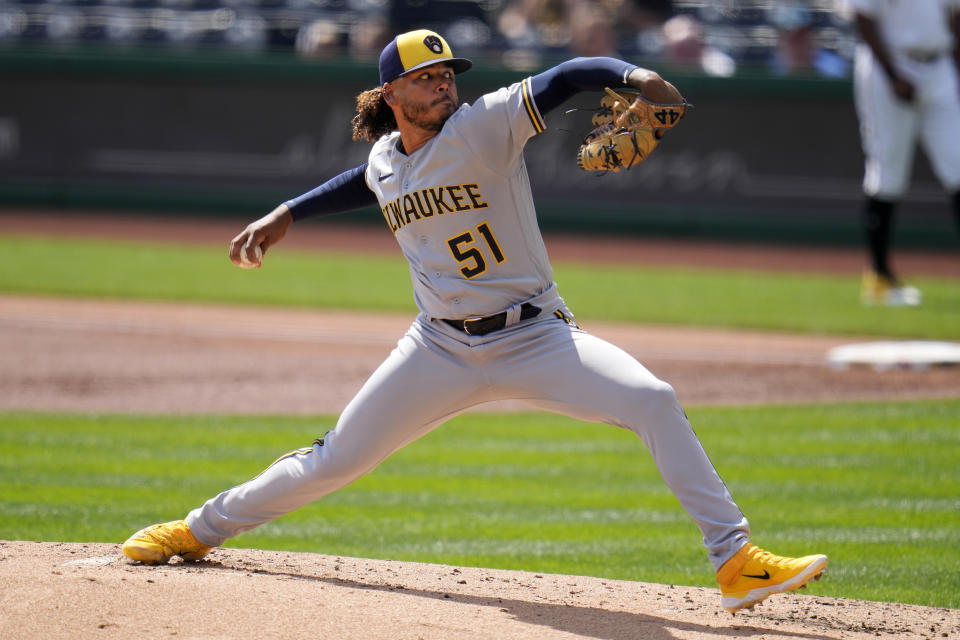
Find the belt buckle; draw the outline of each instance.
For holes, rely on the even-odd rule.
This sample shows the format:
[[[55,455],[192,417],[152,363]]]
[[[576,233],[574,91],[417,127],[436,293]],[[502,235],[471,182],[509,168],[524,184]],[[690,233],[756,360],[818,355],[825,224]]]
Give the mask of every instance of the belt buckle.
[[[469,323],[482,321],[486,318],[479,316],[468,318],[463,320],[463,331],[468,335],[480,335],[471,333],[469,327]]]

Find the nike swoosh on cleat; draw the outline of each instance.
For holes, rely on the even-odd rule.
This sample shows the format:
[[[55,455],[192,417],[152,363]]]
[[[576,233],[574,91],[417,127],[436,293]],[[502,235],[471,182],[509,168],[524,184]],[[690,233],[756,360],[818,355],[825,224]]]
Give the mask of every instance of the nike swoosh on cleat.
[[[394,175],[392,172],[388,174],[380,175],[378,178],[378,182],[381,182]]]
[[[768,580],[771,576],[767,570],[765,570],[763,575],[755,575],[741,574],[747,578],[752,578],[764,580]]]

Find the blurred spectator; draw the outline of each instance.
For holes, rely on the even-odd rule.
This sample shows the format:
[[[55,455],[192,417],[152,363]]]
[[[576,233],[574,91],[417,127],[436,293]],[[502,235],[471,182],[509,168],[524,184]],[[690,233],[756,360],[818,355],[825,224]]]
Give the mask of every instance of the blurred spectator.
[[[569,10],[570,39],[569,46],[569,52],[576,56],[610,56],[617,57],[617,37],[614,27],[614,16],[609,5],[605,3],[588,0],[571,0]]]
[[[362,18],[353,24],[350,28],[348,39],[349,45],[349,51],[352,56],[361,59],[370,58],[377,59],[384,46],[389,43],[393,36],[389,28],[389,23],[384,15],[370,15]]]
[[[295,42],[295,50],[301,57],[310,58],[319,58],[332,57],[340,55],[342,48],[339,28],[335,22],[329,19],[320,19],[307,24],[298,31]]]
[[[641,29],[647,27],[659,27],[674,14],[673,0],[623,0],[620,12],[622,23],[634,29]]]
[[[671,1],[667,0],[510,0],[496,18],[497,31],[505,44],[508,59],[523,61],[538,61],[541,56],[621,56],[635,53],[636,42],[644,30],[659,30],[662,23],[670,14]]]
[[[567,12],[567,0],[510,0],[497,19],[497,28],[509,50],[534,51],[547,51],[565,48],[569,45],[571,35]]]
[[[671,18],[665,22],[662,28],[663,56],[665,61],[671,64],[684,67],[693,67],[710,75],[726,77],[732,76],[736,70],[736,62],[731,56],[715,47],[706,45],[703,26],[694,16],[683,14]]]
[[[816,72],[821,75],[835,77],[842,77],[849,74],[849,64],[837,54],[822,47],[817,41],[817,31],[814,24],[814,15],[807,0],[782,0],[768,9],[769,21],[778,31],[778,39],[776,49],[770,62],[770,67],[773,72],[781,75]]]
[[[57,43],[66,47],[101,42],[128,47],[215,47],[238,51],[292,50],[305,57],[353,56],[375,58],[393,33],[427,27],[443,33],[459,50],[479,58],[497,58],[509,66],[531,69],[573,55],[613,55],[656,65],[658,61],[688,65],[714,75],[732,75],[736,69],[761,64],[782,75],[812,70],[826,76],[848,75],[854,42],[848,23],[834,22],[836,0],[0,0],[0,44],[28,45]]]
[[[691,15],[680,15],[667,20],[662,27],[662,39],[664,55],[669,62],[683,66],[699,66],[704,48],[704,31],[700,22]]]
[[[672,0],[619,0],[620,4],[614,15],[622,52],[628,57],[658,57],[662,51],[662,37],[661,30],[664,23],[674,15]]]
[[[449,33],[451,29],[462,29],[464,25],[471,25],[466,30],[467,37],[482,38],[477,32],[488,29],[486,3],[479,0],[390,0],[388,11],[391,32],[404,32],[415,29],[426,28],[443,33],[446,39],[451,37]],[[469,42],[459,43],[457,50],[471,49]]]
[[[778,30],[778,41],[777,48],[771,63],[772,70],[780,74],[788,74],[800,71],[806,72],[812,68],[815,53],[813,41],[814,32],[810,12],[805,3],[784,1],[769,9],[770,21]]]

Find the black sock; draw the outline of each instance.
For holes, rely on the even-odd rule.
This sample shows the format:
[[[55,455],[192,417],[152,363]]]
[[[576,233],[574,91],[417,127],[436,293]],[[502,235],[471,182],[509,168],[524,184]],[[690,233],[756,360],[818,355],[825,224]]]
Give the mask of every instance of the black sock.
[[[895,203],[869,197],[866,202],[864,213],[864,223],[871,264],[874,271],[878,274],[894,279],[888,263],[888,258],[892,225]]]
[[[952,193],[952,203],[953,211],[958,232],[960,232],[960,189]]]

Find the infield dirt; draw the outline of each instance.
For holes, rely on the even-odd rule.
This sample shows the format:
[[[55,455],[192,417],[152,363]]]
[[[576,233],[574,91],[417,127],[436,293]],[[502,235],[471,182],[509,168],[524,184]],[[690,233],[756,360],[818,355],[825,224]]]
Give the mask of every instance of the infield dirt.
[[[582,577],[338,557],[314,554],[231,549],[217,550],[202,563],[149,567],[128,562],[115,544],[0,542],[0,579],[4,584],[0,622],[6,638],[309,638],[365,640],[540,639],[702,640],[722,638],[787,639],[946,638],[960,635],[960,611],[789,594],[773,596],[753,610],[732,616],[719,608],[716,590]]]

